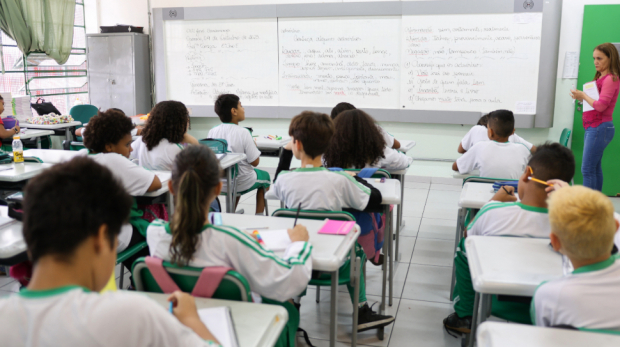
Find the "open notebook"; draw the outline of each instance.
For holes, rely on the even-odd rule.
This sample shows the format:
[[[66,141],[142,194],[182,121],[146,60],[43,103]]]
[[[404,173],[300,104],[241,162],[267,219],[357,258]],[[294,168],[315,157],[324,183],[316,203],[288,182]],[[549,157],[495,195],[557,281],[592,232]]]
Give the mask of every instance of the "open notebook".
[[[281,251],[285,251],[286,249],[292,242],[290,238],[286,229],[279,230],[264,230],[258,231],[264,243],[263,247],[269,250],[276,252]]]
[[[231,312],[229,307],[223,306],[222,307],[218,307],[199,309],[198,313],[201,320],[215,337],[219,342],[222,347],[239,347],[238,341],[233,321]]]

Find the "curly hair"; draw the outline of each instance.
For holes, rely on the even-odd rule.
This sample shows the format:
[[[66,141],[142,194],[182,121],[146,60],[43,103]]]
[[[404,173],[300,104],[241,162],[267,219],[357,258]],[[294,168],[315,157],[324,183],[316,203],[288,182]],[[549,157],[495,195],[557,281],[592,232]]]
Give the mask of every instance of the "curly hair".
[[[88,123],[83,132],[84,142],[85,147],[95,153],[100,153],[104,151],[107,144],[116,144],[124,137],[128,134],[130,134],[134,126],[130,118],[123,113],[113,109],[110,109],[104,112],[99,111],[97,115],[91,118]]]
[[[328,167],[353,168],[363,168],[367,165],[373,165],[377,163],[380,158],[384,158],[384,149],[386,145],[385,141],[376,124],[374,119],[362,110],[357,109],[341,112],[335,120],[335,131],[328,148],[324,155],[324,161]]]
[[[146,145],[149,151],[158,146],[162,139],[166,139],[172,143],[180,143],[183,139],[186,132],[189,120],[189,113],[186,107],[182,102],[176,101],[161,101],[151,111],[148,119],[142,132],[142,140]]]
[[[344,111],[353,110],[357,108],[353,105],[349,103],[345,102],[341,102],[334,107],[331,112],[331,120],[335,120],[337,116]]]

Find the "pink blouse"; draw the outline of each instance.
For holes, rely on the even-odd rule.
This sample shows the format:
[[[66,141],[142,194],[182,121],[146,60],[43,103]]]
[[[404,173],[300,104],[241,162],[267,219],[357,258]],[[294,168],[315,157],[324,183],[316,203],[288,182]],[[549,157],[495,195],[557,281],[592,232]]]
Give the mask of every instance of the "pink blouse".
[[[599,93],[599,99],[593,103],[594,110],[585,112],[584,111],[582,119],[584,128],[597,127],[602,123],[612,121],[612,117],[620,89],[620,78],[617,77],[615,82],[612,74],[608,74],[603,77],[598,79],[596,82]]]

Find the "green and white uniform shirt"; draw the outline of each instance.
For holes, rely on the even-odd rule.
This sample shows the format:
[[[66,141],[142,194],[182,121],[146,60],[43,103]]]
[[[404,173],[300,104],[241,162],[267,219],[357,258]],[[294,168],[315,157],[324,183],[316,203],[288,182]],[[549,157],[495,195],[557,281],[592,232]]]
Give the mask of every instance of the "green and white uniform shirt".
[[[534,207],[523,204],[519,202],[509,203],[491,201],[484,205],[470,224],[467,229],[467,236],[477,235],[486,236],[508,236],[542,238],[548,238],[551,231],[547,208]]]
[[[151,150],[149,150],[146,144],[142,141],[142,137],[140,137],[131,144],[133,150],[130,155],[130,159],[138,159],[138,165],[151,170],[171,171],[177,154],[181,152],[184,148],[181,144],[173,143],[170,142],[166,139],[162,139],[157,146],[156,146]]]
[[[527,165],[530,156],[530,152],[526,145],[507,142],[501,143],[494,141],[483,141],[475,144],[464,154],[456,161],[458,169],[461,174],[465,174],[479,168],[481,177],[486,177],[508,179],[518,179],[524,171]]]
[[[486,141],[491,141],[488,137],[488,131],[487,127],[480,125],[474,125],[470,130],[464,137],[461,142],[461,144],[464,150],[467,151],[475,144],[479,142]],[[520,143],[526,146],[530,151],[533,145],[519,136],[515,133],[509,137],[508,142],[513,143]]]
[[[620,332],[620,300],[618,300],[618,294],[620,290],[620,266],[619,255],[615,255],[604,261],[576,269],[572,274],[549,282],[545,282],[538,287],[533,298],[531,309],[531,316],[534,324],[541,326],[569,325],[578,328],[601,330],[614,330]]]
[[[104,294],[94,293],[77,286],[68,286],[49,290],[35,291],[25,290],[0,300],[0,334],[3,346],[101,346],[130,347],[204,346],[219,346],[212,342],[203,340],[189,328],[183,325],[161,305],[142,294],[124,291],[110,292]]]
[[[344,207],[359,210],[364,210],[368,204],[371,192],[369,188],[361,184],[348,174],[343,172],[334,172],[322,167],[316,168],[301,168],[294,171],[283,171],[266,195],[267,199],[278,199],[284,202],[287,207],[297,207],[301,203],[302,209],[334,211],[342,211]]]
[[[260,157],[261,153],[257,147],[249,130],[236,124],[228,123],[224,123],[211,129],[208,134],[208,138],[219,139],[223,139],[227,141],[229,152],[246,154],[247,159],[238,163],[239,171],[237,178],[237,191],[242,192],[247,190],[252,187],[257,180],[257,175],[251,163]],[[224,180],[223,192],[227,192],[227,184]]]
[[[232,268],[247,279],[252,291],[266,298],[282,302],[300,294],[304,291],[311,277],[312,269],[312,245],[308,242],[292,242],[281,257],[265,249],[253,238],[248,234],[233,227],[205,225],[199,235],[199,239],[196,251],[189,265],[196,267],[206,267],[223,266]],[[169,224],[157,219],[147,228],[147,241],[151,256],[170,261],[170,247],[172,240]]]

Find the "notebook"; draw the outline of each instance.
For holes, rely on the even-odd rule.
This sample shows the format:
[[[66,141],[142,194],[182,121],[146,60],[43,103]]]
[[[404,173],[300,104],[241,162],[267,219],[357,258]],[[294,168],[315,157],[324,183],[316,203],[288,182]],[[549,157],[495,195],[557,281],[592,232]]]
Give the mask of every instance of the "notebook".
[[[259,233],[264,243],[263,247],[267,249],[275,252],[280,251],[285,251],[292,242],[286,229],[280,230],[259,230]]]
[[[238,341],[231,312],[229,307],[224,306],[220,307],[217,307],[201,309],[198,310],[198,314],[202,322],[206,325],[209,330],[219,342],[222,347],[239,347]]]
[[[160,180],[160,182],[164,183],[170,180],[171,178],[171,172],[169,171],[154,170],[152,171]]]
[[[346,235],[355,226],[355,222],[351,221],[347,221],[327,220],[323,227],[317,232],[320,234],[342,235]]]

